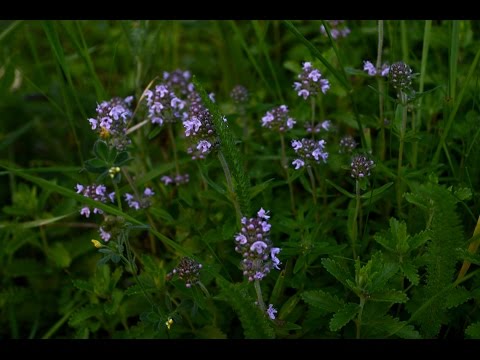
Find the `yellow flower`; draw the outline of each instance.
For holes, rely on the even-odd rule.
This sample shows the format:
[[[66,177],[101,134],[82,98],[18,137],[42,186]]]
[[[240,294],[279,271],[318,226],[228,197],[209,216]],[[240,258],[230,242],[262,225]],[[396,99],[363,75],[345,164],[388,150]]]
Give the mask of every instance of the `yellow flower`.
[[[173,319],[169,318],[166,323],[165,323],[168,329],[169,331],[171,327],[171,326],[173,323],[174,322]]]
[[[97,240],[93,239],[91,241],[96,248],[100,248],[104,246]]]

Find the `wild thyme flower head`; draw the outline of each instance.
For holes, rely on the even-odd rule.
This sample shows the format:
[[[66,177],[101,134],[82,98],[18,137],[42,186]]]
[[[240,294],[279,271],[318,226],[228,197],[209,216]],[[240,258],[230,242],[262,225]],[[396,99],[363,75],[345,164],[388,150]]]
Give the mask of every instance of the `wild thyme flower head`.
[[[182,280],[184,280],[188,289],[194,284],[198,283],[199,279],[199,275],[202,265],[194,260],[184,256],[181,260],[179,265],[169,273],[167,275],[167,280],[172,279],[175,274]]]
[[[376,166],[373,160],[369,159],[366,155],[362,154],[357,154],[352,158],[351,167],[351,175],[355,180],[361,179],[365,177],[370,176],[371,170]]]
[[[295,91],[297,91],[298,96],[302,96],[305,100],[306,99],[311,96],[317,95],[320,90],[324,95],[330,87],[330,84],[328,80],[322,77],[322,75],[318,69],[313,68],[310,62],[305,62],[303,65],[303,71],[297,76],[300,81],[294,82],[293,86]]]
[[[132,95],[124,99],[116,97],[108,101],[104,101],[97,105],[96,111],[97,117],[88,119],[92,129],[98,133],[100,137],[119,150],[123,150],[131,143],[126,134],[127,126],[133,114],[130,108],[133,99]]]
[[[393,87],[398,91],[404,91],[410,88],[412,81],[412,69],[408,65],[401,61],[395,63],[391,65],[389,75],[389,79]]]
[[[333,39],[337,39],[342,37],[346,37],[350,34],[351,30],[344,24],[344,20],[327,20],[328,23],[330,27],[330,32]],[[320,31],[323,35],[328,36],[328,35],[325,28],[323,24],[320,27]]]
[[[169,176],[168,175],[162,176],[160,180],[166,185],[170,185],[170,184],[178,186],[189,182],[189,175],[190,174],[186,173],[182,175],[180,174]]]
[[[390,70],[390,66],[386,63],[382,65],[381,69],[377,69],[373,63],[369,61],[364,61],[364,65],[363,70],[367,72],[369,76],[388,76]]]
[[[154,90],[149,89],[145,91],[145,99],[148,112],[147,116],[153,124],[163,125],[166,122],[176,122],[176,120],[182,117],[182,110],[185,106],[185,101],[178,98],[167,84],[160,84],[155,86]]]
[[[240,85],[236,85],[232,90],[230,94],[230,96],[235,104],[244,104],[248,102],[249,98],[249,93],[247,89],[244,86]]]
[[[351,135],[345,135],[340,141],[340,148],[339,152],[342,153],[350,153],[356,148],[358,144],[355,140]]]
[[[309,133],[319,133],[322,131],[323,131],[327,132],[331,130],[332,126],[332,124],[330,120],[324,120],[324,121],[315,125],[316,126],[312,128],[312,124],[308,122],[305,124],[305,128],[308,134]]]
[[[196,93],[189,94],[190,105],[187,114],[183,123],[185,130],[185,136],[190,139],[192,145],[187,149],[187,153],[191,154],[193,159],[202,159],[218,146],[218,142],[217,137],[210,112],[206,109],[201,100],[201,97]]]
[[[191,75],[190,71],[186,70],[177,69],[171,72],[164,71],[163,76],[164,83],[178,95],[187,95],[194,91],[194,85],[191,81]]]
[[[329,155],[325,148],[326,143],[323,139],[318,141],[311,139],[304,138],[300,140],[292,140],[291,144],[294,150],[298,157],[292,163],[295,167],[296,171],[297,170],[304,166],[310,166],[315,163],[319,164],[322,159],[325,164]]]
[[[277,131],[281,132],[285,132],[293,128],[293,127],[296,122],[293,118],[289,117],[289,111],[287,105],[281,105],[281,106],[274,108],[271,110],[266,112],[265,116],[262,117],[262,126]]]
[[[243,217],[241,220],[242,226],[241,231],[234,236],[236,246],[235,251],[243,255],[243,259],[241,264],[244,276],[250,281],[259,280],[263,279],[273,268],[279,269],[280,260],[276,257],[282,249],[274,247],[269,237],[271,226],[268,221],[269,217],[268,212],[261,208],[257,213],[256,218],[249,218]]]
[[[270,318],[270,319],[274,320],[276,318],[275,314],[278,312],[273,306],[273,304],[269,304],[269,306],[267,310],[266,309],[267,314]]]
[[[129,207],[138,210],[149,207],[151,205],[151,201],[150,198],[155,194],[150,188],[146,187],[141,197],[137,197],[134,195],[127,193],[125,195],[125,199],[127,202]]]
[[[114,202],[115,192],[107,193],[106,186],[101,184],[102,185],[91,184],[93,185],[85,186],[78,184],[76,186],[77,193],[82,194],[87,197],[92,199],[103,203],[107,203],[107,201]],[[85,206],[80,210],[80,214],[88,218],[90,216],[91,210],[89,206]],[[103,214],[103,210],[94,207],[93,211],[94,213]]]

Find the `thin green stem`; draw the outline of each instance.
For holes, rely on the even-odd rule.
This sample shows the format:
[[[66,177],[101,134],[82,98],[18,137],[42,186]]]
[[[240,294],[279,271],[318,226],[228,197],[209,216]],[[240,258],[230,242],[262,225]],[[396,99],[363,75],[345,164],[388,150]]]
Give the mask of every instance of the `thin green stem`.
[[[314,206],[315,216],[317,223],[319,220],[319,216],[317,210],[317,193],[316,188],[315,179],[311,166],[308,166],[307,164],[307,171],[310,179],[311,185],[312,195]]]
[[[403,157],[405,138],[407,119],[407,94],[400,90],[400,97],[402,108],[402,120],[400,132],[400,140],[398,160],[397,173],[397,203],[398,211],[401,212],[401,205],[402,199],[401,186],[402,180],[401,176]]]
[[[178,158],[178,154],[175,139],[173,132],[172,125],[171,123],[168,123],[167,127],[168,129],[168,133],[173,151],[174,160],[176,172],[177,175],[180,175],[179,169]]]
[[[117,205],[120,211],[122,211],[121,197],[118,185],[115,180],[112,181],[115,191],[115,196],[117,201]]]
[[[426,20],[425,25],[423,41],[422,58],[421,63],[419,85],[419,91],[421,94],[424,90],[425,79],[426,75],[426,71],[428,56],[430,39],[432,20]],[[419,111],[418,112],[418,123],[421,127],[422,121],[422,109],[423,97],[420,97],[418,104]],[[431,128],[430,122],[432,121],[429,117],[427,125],[427,131]],[[416,157],[413,157],[412,163],[416,166],[417,159]]]
[[[364,306],[366,301],[364,296],[362,294],[360,297],[360,309],[357,317],[356,326],[356,338],[360,340],[361,334],[362,318]]]
[[[311,123],[312,137],[314,137],[315,131],[314,133],[315,123],[315,106],[316,104],[315,97],[311,97]]]
[[[356,200],[354,216],[354,230],[353,228],[354,233],[352,237],[352,246],[353,258],[356,259],[357,257],[356,247],[357,243],[357,238],[360,231],[358,218],[359,214],[361,201],[360,194],[360,184],[358,180],[356,180],[355,183]]]
[[[258,304],[263,313],[267,312],[266,311],[266,307],[263,299],[262,292],[260,285],[260,280],[256,279],[255,279],[254,283],[254,287],[256,292]]]
[[[378,76],[377,78],[377,82],[379,93],[379,115],[380,137],[380,157],[382,161],[385,159],[385,137],[384,114],[384,82],[382,77]],[[384,36],[384,24],[383,20],[378,20],[378,42],[377,53],[376,68],[380,69],[382,65],[383,40]]]
[[[285,146],[284,135],[280,133],[281,147],[281,164],[286,174],[287,181],[289,189],[291,206],[292,212],[295,216],[296,213],[295,206],[295,201],[293,192],[293,188],[288,170],[288,166],[287,164]]]
[[[238,223],[240,223],[242,216],[240,206],[237,200],[233,185],[232,176],[227,162],[222,152],[218,150],[218,157],[223,168],[227,184],[228,190],[230,194],[230,197],[235,209]]]

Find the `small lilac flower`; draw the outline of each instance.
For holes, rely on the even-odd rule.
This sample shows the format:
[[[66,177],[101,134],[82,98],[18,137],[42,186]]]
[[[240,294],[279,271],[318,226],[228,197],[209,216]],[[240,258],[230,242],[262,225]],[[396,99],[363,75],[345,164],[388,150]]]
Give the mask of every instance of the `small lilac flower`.
[[[274,307],[273,309],[273,304],[269,304],[269,306],[267,310],[266,309],[268,316],[271,317],[269,318],[273,320],[277,317],[274,315],[278,312]]]
[[[150,119],[153,124],[163,125],[166,122],[175,123],[177,119],[182,118],[182,111],[185,106],[185,101],[178,98],[167,84],[160,84],[155,86],[154,90],[149,89],[145,91],[145,101],[148,113],[147,117]]]
[[[100,227],[99,230],[101,238],[106,242],[108,242],[109,241],[111,237],[111,233],[108,232],[103,229],[103,227]]]
[[[244,104],[248,102],[249,98],[249,93],[247,89],[244,86],[240,85],[236,85],[232,90],[230,94],[230,96],[235,104]]]
[[[190,82],[191,76],[190,71],[186,70],[177,69],[177,70],[170,72],[163,72],[163,78],[164,82],[168,87],[174,91],[174,93],[180,96],[183,95],[187,95],[194,90],[194,85]]]
[[[324,95],[330,87],[330,84],[328,80],[323,78],[322,75],[318,69],[313,68],[310,62],[305,62],[303,65],[303,71],[297,76],[300,81],[294,82],[293,86],[295,91],[297,91],[298,96],[302,97],[306,100],[310,96],[317,95],[320,90]]]
[[[127,137],[126,133],[127,129],[127,123],[131,120],[133,113],[130,107],[133,100],[132,96],[125,99],[116,97],[108,101],[104,101],[97,105],[96,109],[97,117],[88,119],[92,129],[98,133],[99,137],[118,150],[124,150],[131,142]]]
[[[100,202],[105,203],[109,200],[113,202],[114,191],[110,194],[106,194],[106,189],[105,185],[99,185],[93,184],[86,187],[80,184],[76,184],[77,193],[85,195],[84,196]],[[89,206],[85,206],[80,210],[80,214],[86,216],[87,218],[90,216],[91,210]],[[93,212],[95,214],[103,214],[103,210],[94,207]]]
[[[167,280],[171,280],[175,274],[179,276],[177,277],[185,282],[187,288],[190,288],[193,284],[197,284],[199,281],[199,273],[203,266],[199,263],[194,260],[187,257],[183,257],[180,262],[180,264],[169,273],[167,275]]]
[[[377,69],[373,63],[369,61],[364,61],[364,65],[363,70],[367,72],[369,76],[387,76],[389,73],[390,67],[388,63],[384,63],[380,69]]]
[[[196,91],[189,94],[188,100],[190,105],[183,121],[183,125],[185,129],[185,136],[189,138],[192,145],[187,149],[187,153],[191,154],[193,159],[204,159],[206,155],[215,149],[218,145],[218,141],[210,112],[205,107],[202,102],[200,95]]]
[[[325,140],[316,140],[304,138],[299,141],[297,140],[292,140],[292,146],[295,152],[300,158],[295,159],[292,163],[295,167],[295,171],[306,165],[310,166],[314,163],[320,163],[321,159],[325,164],[329,155],[325,148],[326,143]]]
[[[155,194],[151,189],[147,187],[144,191],[141,197],[137,197],[131,194],[127,193],[124,195],[126,200],[129,207],[138,210],[149,207],[151,204],[151,202],[150,198]]]
[[[351,176],[357,180],[361,179],[365,177],[370,176],[371,169],[375,167],[374,161],[370,159],[365,155],[361,154],[357,154],[352,158],[351,167]]]
[[[307,122],[305,125],[305,130],[306,128],[307,133],[320,133],[322,130],[327,132],[331,130],[332,128],[332,122],[329,120],[325,120],[320,123],[316,124],[312,129],[312,124]]]
[[[256,218],[249,218],[243,217],[241,220],[242,226],[241,231],[234,236],[236,246],[235,251],[243,255],[243,259],[241,263],[244,276],[250,281],[259,280],[263,279],[273,268],[279,269],[280,260],[275,256],[280,252],[280,248],[273,248],[272,243],[269,237],[271,226],[268,222],[269,216],[267,211],[262,208],[257,213]]]
[[[189,182],[189,174],[186,173],[182,175],[180,174],[178,174],[174,176],[167,176],[169,175],[162,176],[161,181],[164,182],[165,185],[170,185],[170,184],[178,186]]]
[[[351,153],[357,146],[358,145],[354,138],[350,135],[345,135],[340,141],[340,148],[339,152],[342,153]]]
[[[274,108],[266,113],[262,118],[262,126],[276,131],[283,132],[292,129],[296,122],[293,118],[289,117],[288,107],[285,105],[281,105],[281,106]]]
[[[351,30],[344,24],[344,20],[327,20],[328,23],[330,27],[330,32],[333,39],[345,38],[346,37],[350,34]],[[328,35],[325,28],[323,24],[320,27],[320,31],[324,36],[328,36]]]

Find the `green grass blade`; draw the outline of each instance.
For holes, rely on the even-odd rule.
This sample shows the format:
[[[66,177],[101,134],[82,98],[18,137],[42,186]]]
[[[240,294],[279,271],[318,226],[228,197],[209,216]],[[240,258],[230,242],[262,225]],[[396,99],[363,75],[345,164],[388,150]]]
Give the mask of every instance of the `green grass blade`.
[[[0,33],[0,42],[1,42],[14,30],[20,25],[22,24],[23,20],[16,20],[11,24],[4,30]]]

